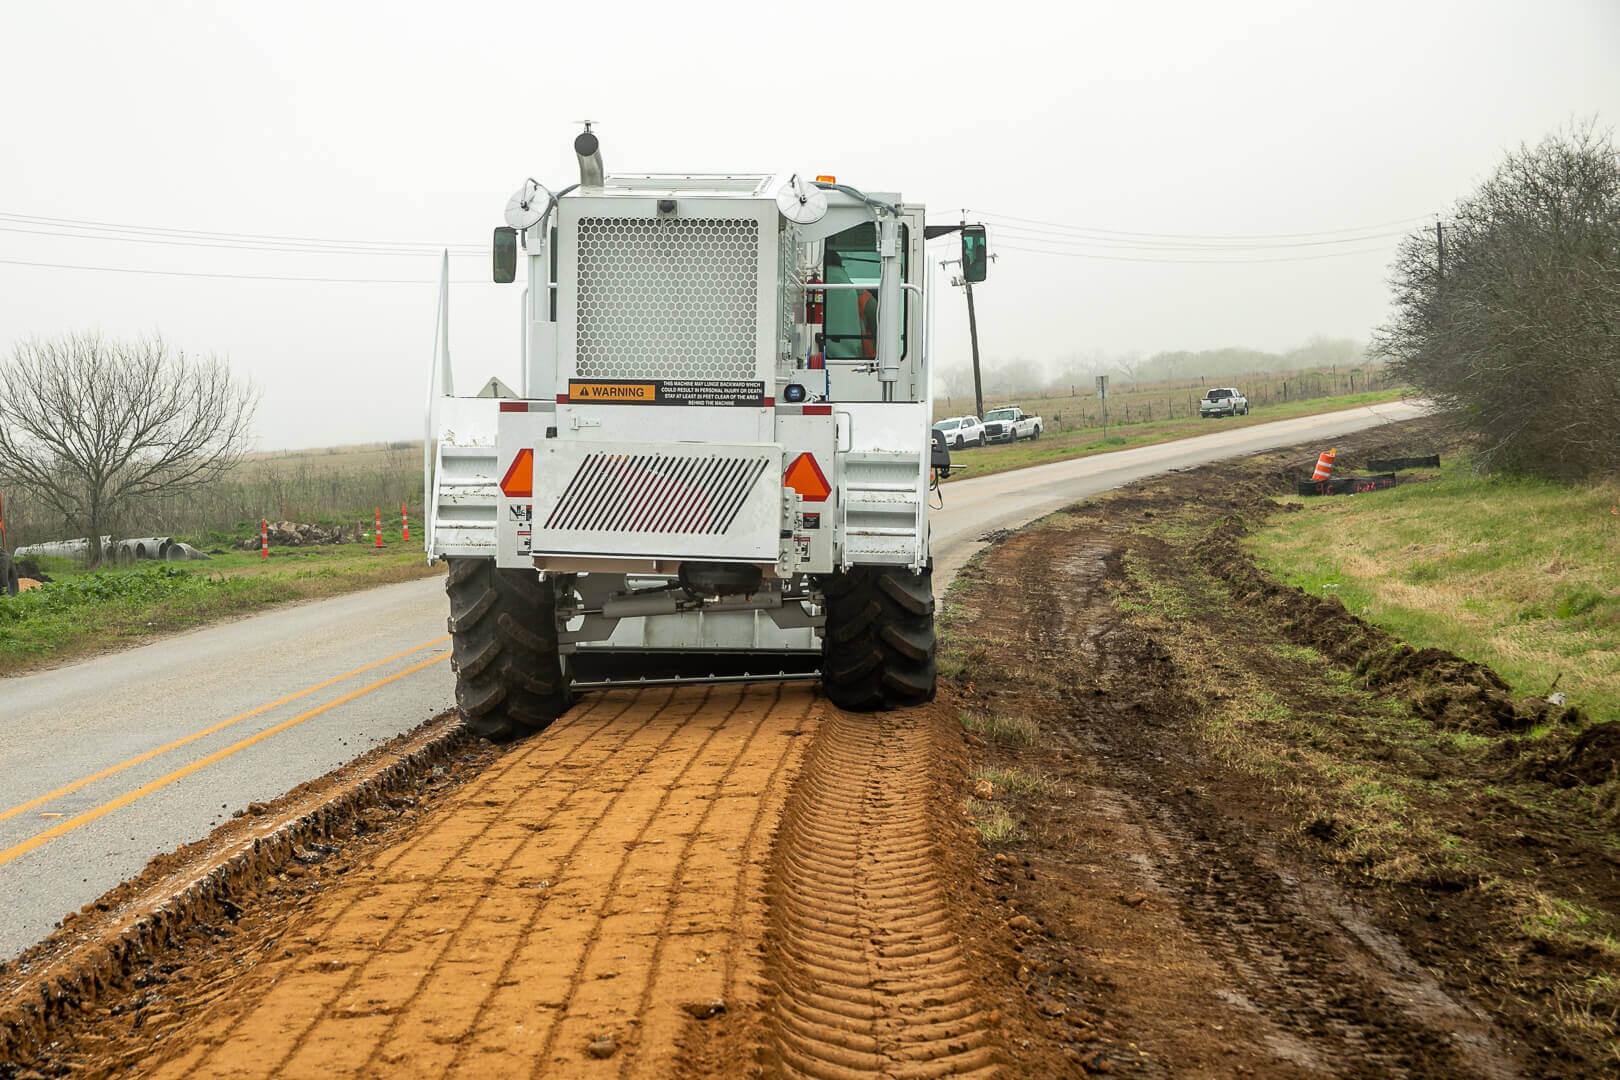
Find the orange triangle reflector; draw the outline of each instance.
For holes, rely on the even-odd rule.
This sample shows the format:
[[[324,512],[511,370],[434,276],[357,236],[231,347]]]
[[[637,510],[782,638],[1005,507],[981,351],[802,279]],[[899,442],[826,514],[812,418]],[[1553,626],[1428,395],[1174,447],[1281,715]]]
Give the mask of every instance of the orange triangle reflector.
[[[784,486],[796,491],[808,502],[820,502],[825,500],[830,493],[831,489],[823,473],[812,454],[806,452],[799,455],[789,466],[784,475]]]
[[[526,447],[519,451],[500,482],[500,488],[507,497],[522,498],[532,497],[533,469],[533,449]]]

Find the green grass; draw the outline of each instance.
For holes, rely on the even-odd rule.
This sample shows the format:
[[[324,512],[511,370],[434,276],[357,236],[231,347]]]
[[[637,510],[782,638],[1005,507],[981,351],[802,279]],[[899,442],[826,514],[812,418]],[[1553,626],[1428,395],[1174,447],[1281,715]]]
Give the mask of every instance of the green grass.
[[[1400,399],[1406,391],[1398,388],[1287,402],[1255,409],[1247,416],[1207,420],[1185,417],[1120,425],[1111,423],[1106,440],[1100,427],[1090,427],[1043,435],[1041,439],[952,451],[953,473],[945,482],[986,475],[1131,447],[1155,444],[1218,431]]]
[[[975,801],[971,802],[969,808],[976,828],[986,846],[1001,846],[1014,843],[1024,838],[1023,830],[1007,809],[1000,804]]]
[[[1025,798],[1052,794],[1056,788],[1048,778],[1022,769],[990,766],[981,766],[973,769],[972,780],[989,780],[999,797],[1006,794]]]
[[[963,711],[960,722],[965,729],[991,741],[1032,744],[1036,741],[1039,733],[1038,726],[1034,720],[1025,716],[1012,716],[991,712]]]
[[[1337,596],[1349,610],[1383,626],[1414,645],[1439,647],[1492,666],[1523,695],[1545,695],[1554,685],[1596,720],[1620,720],[1620,516],[1609,511],[1620,502],[1620,485],[1565,486],[1545,481],[1474,476],[1466,458],[1447,459],[1436,481],[1351,497],[1304,500],[1306,511],[1274,517],[1248,544],[1258,560],[1288,581],[1316,594]]]
[[[11,599],[0,595],[0,675],[15,674],[117,647],[138,644],[154,635],[178,630],[296,600],[313,599],[433,574],[418,544],[386,539],[384,549],[358,545],[288,549],[272,547],[270,560],[260,560],[258,552],[230,552],[200,563],[170,564],[151,562],[92,571],[67,559],[41,559],[41,570],[54,580]]]

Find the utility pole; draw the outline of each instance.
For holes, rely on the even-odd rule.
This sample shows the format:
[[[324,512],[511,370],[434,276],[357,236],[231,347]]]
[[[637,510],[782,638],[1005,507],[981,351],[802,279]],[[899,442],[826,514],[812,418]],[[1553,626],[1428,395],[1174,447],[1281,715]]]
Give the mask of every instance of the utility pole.
[[[965,288],[970,325],[970,334],[975,392],[976,415],[982,420],[984,413],[981,367],[972,282],[968,280],[966,270],[961,259],[940,261],[941,270],[955,264],[963,269],[962,276],[952,280],[952,285],[960,285]],[[967,224],[964,216],[959,225],[926,226],[925,237],[929,239],[965,229]],[[992,253],[989,258],[993,260],[997,257]]]
[[[976,416],[982,421],[984,413],[979,348],[977,337],[975,311],[972,284],[964,279],[970,326],[973,372],[975,384]]]
[[[1445,275],[1445,247],[1443,225],[1438,218],[1435,224],[1435,231],[1437,242],[1437,256],[1438,276],[1443,279]]]

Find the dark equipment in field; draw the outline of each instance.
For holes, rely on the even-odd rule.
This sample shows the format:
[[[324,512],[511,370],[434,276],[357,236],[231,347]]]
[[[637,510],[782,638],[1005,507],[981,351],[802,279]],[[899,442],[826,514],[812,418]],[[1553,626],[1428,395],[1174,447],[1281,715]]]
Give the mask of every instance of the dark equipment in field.
[[[1308,480],[1299,481],[1298,494],[1302,496],[1333,495],[1346,495],[1386,489],[1396,486],[1397,480],[1393,472],[1374,476],[1358,476],[1334,477],[1320,481]]]
[[[1367,468],[1376,473],[1394,472],[1406,469],[1429,468],[1440,468],[1440,458],[1438,454],[1428,456],[1395,458],[1387,459],[1372,459],[1367,462]]]

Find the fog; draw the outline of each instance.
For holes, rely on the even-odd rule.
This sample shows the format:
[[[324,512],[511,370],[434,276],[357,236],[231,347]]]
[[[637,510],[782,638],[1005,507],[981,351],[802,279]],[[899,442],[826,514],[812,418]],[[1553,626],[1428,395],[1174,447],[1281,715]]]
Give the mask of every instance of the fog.
[[[1018,363],[1049,378],[1099,359],[1235,347],[1284,354],[1315,339],[1362,344],[1387,311],[1386,269],[1402,229],[1424,226],[1487,173],[1505,149],[1583,117],[1620,118],[1620,5],[1611,0],[1470,3],[1051,5],[666,5],[3,4],[0,75],[9,130],[0,147],[0,345],[75,330],[161,334],[182,350],[223,354],[262,389],[258,444],[271,448],[419,437],[433,330],[438,246],[479,249],[525,176],[557,188],[576,178],[570,142],[582,118],[594,119],[610,171],[804,170],[924,202],[940,220],[988,220],[996,264],[975,297],[987,372],[1007,374]],[[519,287],[489,285],[485,258],[455,258],[451,337],[458,386],[470,390],[494,373],[516,384]],[[961,293],[945,286],[937,308],[942,364],[960,369],[969,353]]]

